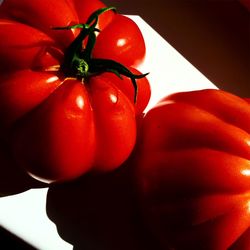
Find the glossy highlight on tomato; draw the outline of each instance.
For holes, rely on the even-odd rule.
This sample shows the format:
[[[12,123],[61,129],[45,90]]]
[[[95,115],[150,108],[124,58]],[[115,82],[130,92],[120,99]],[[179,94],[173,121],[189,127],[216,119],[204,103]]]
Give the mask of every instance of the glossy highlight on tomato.
[[[145,54],[145,45],[143,37],[139,30],[138,26],[132,20],[125,16],[121,15],[115,15],[112,22],[99,34],[96,45],[93,52],[94,56],[102,58],[108,58],[125,64],[126,65],[133,65],[135,66],[141,63],[144,58]],[[132,44],[135,42],[137,44]]]
[[[20,166],[34,178],[47,183],[64,181],[74,179],[89,171],[100,172],[113,170],[121,165],[129,156],[134,146],[136,138],[136,116],[142,112],[146,106],[150,97],[150,88],[147,79],[138,71],[132,67],[134,62],[143,59],[145,52],[130,59],[131,55],[129,51],[124,51],[123,59],[114,64],[115,70],[106,67],[117,52],[117,48],[107,53],[107,59],[104,64],[101,55],[102,51],[96,52],[93,56],[89,56],[87,51],[93,49],[88,40],[94,40],[98,44],[111,42],[111,40],[98,41],[98,37],[121,15],[108,8],[99,0],[91,1],[69,0],[58,1],[52,0],[39,0],[35,1],[23,0],[5,0],[0,7],[0,33],[1,37],[0,46],[0,135],[1,141],[15,161]],[[101,8],[102,12],[94,16],[88,24],[84,26],[83,22],[87,22],[89,15]],[[142,41],[130,40],[131,50],[135,46],[139,46],[138,42],[144,43],[142,36]],[[126,19],[122,25],[132,26],[137,25]],[[85,69],[83,55],[89,64]],[[119,66],[123,62],[129,69]],[[86,44],[79,39],[86,39]],[[69,64],[73,68],[66,68]],[[139,28],[137,32],[141,35]]]

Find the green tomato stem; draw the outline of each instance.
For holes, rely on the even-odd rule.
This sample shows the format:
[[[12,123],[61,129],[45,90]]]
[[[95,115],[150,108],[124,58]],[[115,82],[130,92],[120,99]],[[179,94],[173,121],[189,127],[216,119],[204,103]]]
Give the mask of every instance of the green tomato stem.
[[[130,70],[123,65],[113,60],[105,59],[92,58],[92,52],[96,42],[96,32],[102,32],[96,28],[100,15],[107,11],[115,11],[115,7],[108,7],[99,9],[90,15],[90,16],[85,24],[77,24],[72,26],[60,27],[53,28],[58,30],[71,29],[75,29],[77,28],[82,29],[76,38],[69,46],[65,51],[64,57],[64,61],[60,67],[60,69],[66,77],[76,77],[82,81],[86,80],[94,75],[97,75],[106,72],[111,72],[118,76],[121,80],[123,75],[130,78],[134,88],[134,102],[136,102],[138,90],[136,80],[144,77],[148,74],[141,74],[137,75],[133,74]],[[85,47],[83,47],[83,43],[87,38],[87,43]]]

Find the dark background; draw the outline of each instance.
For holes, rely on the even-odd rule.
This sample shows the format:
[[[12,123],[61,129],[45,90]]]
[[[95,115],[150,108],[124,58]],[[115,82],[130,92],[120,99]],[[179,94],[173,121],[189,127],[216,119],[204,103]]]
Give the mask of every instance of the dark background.
[[[103,0],[109,6],[116,6],[119,12],[126,14],[134,14],[139,15],[145,20],[188,60],[206,76],[211,81],[220,88],[245,97],[250,96],[250,0],[150,0]]]

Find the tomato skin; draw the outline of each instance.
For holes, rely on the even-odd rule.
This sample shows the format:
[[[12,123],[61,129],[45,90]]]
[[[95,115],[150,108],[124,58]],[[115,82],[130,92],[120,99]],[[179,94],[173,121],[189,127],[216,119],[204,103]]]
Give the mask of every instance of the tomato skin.
[[[81,23],[86,23],[87,20],[90,15],[95,11],[101,8],[103,8],[107,6],[102,2],[98,0],[90,0],[92,1],[86,0],[70,0],[73,6],[76,10],[78,14],[80,24]],[[104,13],[99,17],[98,26],[99,29],[102,30],[110,23],[115,15],[113,11],[109,11],[105,13]]]
[[[33,71],[29,69],[17,71],[9,75],[4,75],[0,76],[0,116],[1,126],[6,128],[11,126],[14,122],[33,109],[45,100],[62,82],[56,74],[50,73]]]
[[[88,171],[92,168],[95,171],[106,171],[111,170],[119,166],[130,155],[135,143],[136,131],[134,107],[124,94],[116,87],[106,83],[101,77],[93,77],[86,88],[80,81],[74,80],[67,80],[60,86],[39,106],[26,116],[14,124],[7,139],[18,163],[22,166],[34,177],[45,182],[63,181],[73,179]]]
[[[55,40],[56,40],[59,45],[65,48],[71,43],[78,33],[76,29],[70,30],[62,30],[60,31],[52,29],[54,27],[62,27],[74,24],[79,23],[78,17],[74,9],[70,8],[69,4],[65,0],[61,1],[41,0],[32,1],[28,0],[5,0],[0,7],[0,16],[3,18],[12,19],[31,26],[36,28],[42,31]],[[17,32],[14,29],[13,32]]]
[[[128,66],[132,66],[136,67],[142,62],[145,56],[146,51],[144,39],[142,34],[137,25],[129,18],[120,14],[115,13],[112,11],[108,11],[100,16],[98,26],[101,32],[98,35],[96,44],[93,53],[93,57],[100,58],[111,59],[121,63]],[[104,3],[98,0],[92,0],[91,2],[87,0],[71,0],[76,9],[81,23],[85,23],[90,14],[97,9],[105,7]]]
[[[131,83],[131,79],[127,77],[123,76],[122,75],[122,80],[118,80],[116,75],[109,73],[105,73],[101,76],[103,77],[108,81],[114,83],[122,92],[126,94],[126,95],[132,103],[134,103],[136,115],[138,115],[138,116],[143,112],[149,101],[151,96],[151,91],[150,84],[146,76],[136,81],[138,90],[137,91],[136,101],[135,98],[135,90],[132,84]],[[131,67],[129,67],[129,69],[132,73],[136,75],[140,75],[141,73],[140,71],[135,68]]]
[[[86,99],[87,93],[80,83],[68,81],[66,82],[49,96],[44,103],[31,112],[28,116],[18,121],[12,129],[10,138],[12,150],[17,160],[31,175],[46,182],[59,181],[66,178],[70,179],[89,170],[93,161],[93,153],[95,146],[94,130],[92,118],[93,114],[89,104]]]
[[[34,66],[34,62],[36,58],[46,52],[47,48],[54,45],[54,41],[44,33],[27,25],[23,24],[10,20],[0,19],[0,33],[4,34],[0,41],[0,61],[1,65],[0,67],[0,71],[4,71],[12,69],[19,69],[30,68]]]
[[[141,208],[149,227],[154,235],[159,239],[164,249],[173,248],[178,250],[199,249],[213,250],[242,249],[234,247],[241,245],[247,250],[250,246],[244,235],[250,228],[250,215],[249,211],[250,197],[250,107],[246,101],[234,95],[221,90],[201,90],[197,91],[177,93],[167,97],[162,100],[146,114],[142,122],[141,135],[136,155],[135,172],[139,198],[141,202]]]
[[[112,170],[114,165],[119,166],[128,158],[135,144],[136,132],[136,124],[134,107],[125,94],[117,88],[115,84],[112,84],[101,77],[91,78],[90,86],[91,98],[93,108],[95,111],[95,116],[97,139],[97,154],[94,169],[103,171]]]
[[[134,21],[127,17],[119,14],[116,14],[111,23],[103,30],[99,33],[96,44],[93,51],[93,56],[99,58],[106,58],[114,60],[119,62],[127,66],[136,66],[142,62],[144,58],[146,51],[144,40],[142,35],[138,27],[134,22]]]
[[[234,244],[230,249],[231,250],[245,250],[249,249],[250,241],[250,229],[248,229]]]
[[[138,101],[134,104],[134,89],[129,78],[124,77],[124,81],[110,73],[95,72],[91,77],[81,81],[78,76],[72,75],[73,69],[67,70],[60,66],[69,65],[69,47],[79,33],[81,29],[53,29],[53,27],[63,27],[84,22],[91,12],[105,6],[102,2],[98,1],[63,0],[58,2],[54,0],[23,1],[15,0],[5,0],[0,7],[0,34],[2,38],[0,44],[0,137],[8,152],[15,160],[15,164],[22,168],[34,178],[46,183],[67,181],[76,178],[89,171],[104,172],[113,170],[121,165],[129,156],[135,144],[136,132],[136,115],[140,115],[148,103],[150,95],[149,81],[142,79],[138,80]],[[117,15],[112,11],[108,11],[99,17],[99,29],[105,30]],[[8,165],[5,161],[0,159],[0,166]],[[131,72],[141,73],[131,68]]]

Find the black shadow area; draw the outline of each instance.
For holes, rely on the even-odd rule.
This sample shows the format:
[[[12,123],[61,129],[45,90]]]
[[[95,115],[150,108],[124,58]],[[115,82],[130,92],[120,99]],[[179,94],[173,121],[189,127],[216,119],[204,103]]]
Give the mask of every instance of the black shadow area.
[[[77,180],[70,183],[50,187],[47,196],[47,216],[56,224],[58,232],[62,239],[70,243],[74,246],[74,250],[159,250],[154,241],[145,228],[141,219],[138,209],[134,187],[130,172],[130,166],[123,166],[111,173],[101,174],[88,174]]]
[[[24,169],[20,168],[17,163],[16,163],[14,158],[3,144],[0,143],[0,198],[6,196],[17,194],[21,193],[27,190],[34,188],[39,188],[47,186],[47,184],[42,183],[34,179],[27,174]]]

